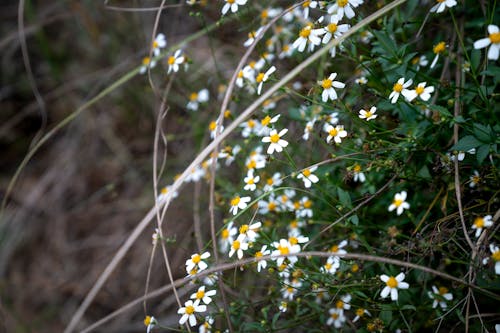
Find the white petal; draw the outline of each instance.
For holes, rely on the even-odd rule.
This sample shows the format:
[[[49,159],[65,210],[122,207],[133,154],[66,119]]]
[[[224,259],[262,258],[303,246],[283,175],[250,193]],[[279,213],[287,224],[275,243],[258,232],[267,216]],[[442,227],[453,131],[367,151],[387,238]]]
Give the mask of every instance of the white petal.
[[[488,54],[488,59],[493,60],[497,60],[499,57],[500,49],[500,45],[496,44],[492,44],[489,49]]]
[[[485,38],[475,41],[473,45],[475,49],[481,49],[487,47],[491,42],[489,38]]]

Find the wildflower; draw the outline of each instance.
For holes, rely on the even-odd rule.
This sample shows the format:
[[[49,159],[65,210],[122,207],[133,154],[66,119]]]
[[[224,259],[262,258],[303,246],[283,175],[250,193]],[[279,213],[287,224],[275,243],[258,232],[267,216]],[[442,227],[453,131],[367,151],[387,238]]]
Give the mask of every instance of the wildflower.
[[[313,167],[303,170],[297,177],[297,179],[302,179],[306,188],[310,188],[312,184],[313,183],[317,183],[320,179],[315,175],[312,173],[317,170],[317,166],[313,166]]]
[[[203,301],[204,304],[210,304],[212,301],[211,297],[216,295],[216,290],[205,291],[205,286],[201,286],[196,293],[194,293],[189,297],[192,299],[200,301]]]
[[[209,93],[208,89],[203,89],[198,92],[194,92],[190,94],[189,101],[186,107],[187,107],[188,110],[197,111],[199,106],[199,103],[204,103],[208,101],[209,99]]]
[[[248,34],[248,38],[244,43],[243,45],[246,47],[247,47],[253,44],[256,38],[261,32],[263,29],[263,27],[260,27],[258,30],[249,32]],[[246,0],[245,1],[246,3]]]
[[[409,203],[406,202],[407,192],[403,191],[399,193],[396,193],[393,201],[389,207],[388,210],[389,212],[394,210],[395,209],[396,209],[397,215],[401,215],[403,213],[404,209],[409,209],[410,207]]]
[[[411,101],[418,96],[421,100],[427,101],[429,100],[431,96],[430,94],[435,91],[433,86],[426,87],[426,82],[420,82],[414,90],[410,90],[405,97],[410,101]]]
[[[338,117],[338,113],[336,112],[332,112],[332,113],[327,115],[325,118],[325,120],[328,124],[335,125],[337,124],[339,120]]]
[[[261,154],[262,148],[263,147],[259,147],[252,152],[251,152],[245,163],[247,169],[261,169],[265,167],[266,165],[266,158],[265,156]]]
[[[388,276],[384,274],[380,276],[381,280],[387,284],[381,292],[381,298],[386,298],[390,293],[392,301],[397,301],[398,297],[398,289],[409,289],[409,284],[403,281],[405,277],[405,273],[399,273],[396,277],[392,276]]]
[[[345,14],[347,18],[352,19],[355,15],[355,13],[353,9],[354,8],[358,7],[359,5],[363,3],[363,0],[336,0],[333,5],[328,8],[328,13],[331,14],[335,12],[336,12],[337,15],[339,20],[343,18],[344,14]]]
[[[241,234],[240,234],[236,240],[235,239],[231,245],[231,248],[229,253],[229,257],[233,257],[231,256],[235,253],[237,253],[238,260],[239,258],[240,260],[243,256],[243,251],[247,250],[249,245],[245,240],[245,236]]]
[[[272,177],[266,179],[266,184],[264,187],[264,191],[266,192],[270,191],[276,186],[280,186],[282,183],[281,177],[281,173],[277,172],[275,173],[274,173]]]
[[[211,253],[207,252],[203,252],[205,253],[201,254],[196,253],[190,256],[192,257],[186,261],[186,270],[189,275],[193,275],[201,271],[205,270],[208,266],[203,260],[209,258]]]
[[[206,316],[205,318],[205,322],[199,326],[199,333],[210,333],[211,331],[212,326],[214,322],[215,321],[213,317],[209,316]]]
[[[267,245],[263,245],[260,251],[257,251],[254,256],[258,261],[257,262],[257,271],[259,272],[267,267],[267,261],[265,260],[258,260],[262,257],[270,254],[271,253],[270,250],[267,249]]]
[[[353,323],[357,321],[362,318],[365,314],[369,316],[371,316],[371,313],[367,310],[363,308],[358,308],[355,312],[356,315],[352,321]]]
[[[166,186],[161,189],[160,193],[157,198],[157,201],[160,202],[164,201],[167,197],[168,194],[171,190],[171,185],[167,186]],[[178,197],[178,192],[176,191],[172,193],[172,198],[174,198]]]
[[[270,143],[269,148],[268,146],[267,153],[272,155],[274,151],[278,152],[282,152],[283,148],[288,146],[288,142],[280,138],[283,136],[289,131],[285,128],[278,133],[277,130],[273,129],[270,133],[269,136],[263,137],[262,142],[266,143]]]
[[[209,125],[210,137],[212,139],[216,139],[214,138],[224,130],[224,126],[220,125],[218,125],[218,120],[216,121],[211,121]]]
[[[151,59],[150,57],[144,57],[142,60],[142,64],[139,70],[140,75],[141,74],[144,74],[147,70],[149,68],[154,68],[156,65],[156,61]]]
[[[323,90],[322,95],[322,101],[326,103],[329,99],[333,101],[337,99],[338,97],[336,92],[334,88],[341,89],[345,87],[345,84],[339,81],[334,81],[334,80],[337,75],[337,73],[331,73],[328,78],[321,80],[323,81],[318,81],[318,84],[322,86]]]
[[[290,222],[287,227],[288,227],[288,235],[291,236],[297,236],[301,234],[300,229],[301,226],[302,228],[305,224],[305,222],[304,221],[300,221],[295,219]]]
[[[334,325],[335,328],[339,328],[342,327],[346,320],[346,318],[344,315],[343,310],[340,310],[336,308],[333,308],[329,310],[329,312],[330,316],[327,321],[326,324],[330,326]]]
[[[299,218],[309,217],[310,219],[313,215],[313,212],[311,208],[313,203],[308,197],[305,196],[301,198],[299,202],[294,202],[294,207],[296,211],[296,217]]]
[[[241,151],[241,146],[237,145],[236,145],[232,147],[231,146],[227,146],[219,153],[218,158],[225,158],[226,160],[225,165],[228,166],[235,160],[235,156]]]
[[[234,237],[237,233],[237,228],[233,226],[234,222],[232,221],[227,224],[227,226],[222,230],[221,234],[221,238],[219,244],[221,253],[222,252],[226,252],[227,250],[231,245],[234,240]]]
[[[327,258],[327,262],[320,268],[320,271],[324,273],[335,274],[337,270],[340,266],[340,261],[339,257],[335,256],[332,256]]]
[[[317,7],[318,5],[318,1],[306,1],[302,4],[303,10],[303,18],[307,20],[309,16],[309,8],[313,8],[313,9]]]
[[[456,0],[436,0],[437,3],[433,6],[430,10],[431,13],[436,12],[434,13],[439,13],[443,12],[446,8],[446,7],[450,8],[456,6],[457,4]]]
[[[488,215],[483,217],[478,217],[474,220],[473,224],[472,229],[476,229],[475,237],[477,238],[481,235],[483,228],[488,228],[492,226],[493,225],[492,216]]]
[[[297,287],[292,284],[288,283],[290,282],[284,282],[286,283],[284,287],[282,289],[282,297],[285,299],[289,299],[287,300],[292,301],[294,297],[298,292],[298,291]]]
[[[182,314],[182,316],[179,321],[179,324],[182,325],[188,321],[189,319],[189,324],[191,327],[196,325],[196,320],[195,313],[205,312],[207,309],[206,305],[199,305],[200,301],[198,300],[197,299],[194,303],[192,300],[187,300],[189,301],[185,302],[184,307],[182,307],[178,310],[177,314]]]
[[[144,324],[147,328],[147,333],[150,333],[155,326],[157,325],[157,321],[154,316],[146,316],[144,320]]]
[[[328,133],[327,140],[326,138],[327,143],[330,143],[333,138],[336,143],[341,143],[342,139],[343,138],[347,136],[347,132],[344,130],[344,126],[342,125],[336,125],[334,128],[332,125],[326,124],[325,128],[323,129]]]
[[[241,135],[245,138],[249,137],[252,134],[257,134],[260,130],[260,123],[258,122],[254,119],[249,119],[249,120],[239,125],[243,128]]]
[[[271,118],[269,115],[266,115],[262,120],[261,118],[260,125],[261,123],[260,129],[257,134],[260,135],[264,136],[269,134],[271,130],[272,129],[268,126],[271,124],[273,124],[277,122],[281,115],[279,114]]]
[[[271,66],[265,73],[260,72],[255,79],[258,84],[257,93],[259,95],[260,95],[263,83],[267,81],[268,80],[270,75],[276,71],[276,67],[275,66]]]
[[[325,34],[323,29],[312,29],[312,25],[308,25],[302,29],[299,33],[299,38],[296,39],[293,44],[292,47],[302,53],[309,41],[309,51],[313,51],[315,46],[320,45],[322,39],[318,36]]]
[[[155,57],[159,56],[162,48],[166,47],[167,43],[165,36],[163,33],[159,33],[155,38],[152,44],[152,50]]]
[[[433,299],[433,308],[437,308],[438,303],[443,310],[447,308],[447,304],[446,301],[451,301],[453,298],[453,294],[449,293],[447,288],[443,287],[437,288],[436,286],[432,286],[432,292],[428,290],[428,294],[429,298]]]
[[[353,171],[354,175],[353,180],[356,182],[365,182],[366,178],[364,174],[360,165],[359,164],[355,164],[353,168]]]
[[[473,188],[479,184],[481,180],[480,176],[477,170],[474,170],[474,173],[471,177],[470,175],[470,180],[469,187],[472,188]]]
[[[401,93],[405,98],[409,91],[407,88],[413,83],[412,79],[409,79],[409,80],[405,82],[405,78],[400,78],[397,82],[397,83],[393,85],[393,90],[389,96],[389,98],[393,104],[396,103]]]
[[[280,313],[281,312],[286,312],[288,307],[288,303],[284,301],[282,301],[279,306]]]
[[[491,253],[491,258],[495,263],[495,273],[498,275],[500,275],[500,248],[497,246],[493,244],[490,244],[489,248]],[[483,260],[483,264],[487,264],[488,263],[490,258],[486,258]]]
[[[183,57],[185,56],[181,56],[182,52],[181,50],[177,50],[174,54],[174,55],[168,57],[167,61],[168,67],[167,74],[170,74],[173,70],[173,72],[177,72],[179,69],[179,65],[183,63],[185,58]]]
[[[368,121],[376,118],[378,115],[375,114],[377,109],[375,106],[372,106],[369,111],[362,109],[359,112],[359,118],[361,119],[365,119]]]
[[[348,245],[348,241],[347,240],[343,240],[338,244],[332,246],[330,250],[335,256],[338,260],[339,258],[340,260],[339,255],[343,255],[347,253],[347,251],[343,249],[344,247]]]
[[[231,12],[234,13],[238,11],[238,6],[241,5],[245,5],[247,1],[248,0],[225,0],[226,3],[224,5],[222,9],[222,15],[225,15],[231,8]]]
[[[355,83],[360,84],[358,85],[363,85],[367,84],[368,80],[367,81],[366,77],[362,76],[363,77],[357,78],[355,79]]]
[[[304,133],[302,137],[303,140],[307,141],[309,138],[311,132],[313,131],[315,122],[316,122],[317,118],[316,117],[311,120],[309,120],[306,124],[305,128],[304,129]]]
[[[435,66],[439,58],[439,55],[443,53],[446,49],[446,45],[444,41],[442,41],[435,45],[434,44],[433,51],[435,55],[435,56],[430,66],[431,70]]]
[[[249,225],[248,224],[244,224],[239,228],[239,232],[241,236],[242,235],[251,242],[254,242],[258,237],[257,231],[261,228],[262,224],[261,222],[257,222]]]
[[[248,206],[248,202],[250,202],[251,198],[248,196],[244,197],[236,196],[231,200],[230,204],[231,204],[230,212],[232,212],[234,216],[235,215],[236,215],[238,211],[238,209],[244,209]]]
[[[337,15],[332,15],[330,19],[330,23],[325,27],[324,26],[325,33],[322,39],[322,44],[326,44],[330,41],[332,37],[337,38],[338,38],[349,29],[349,25],[348,24],[344,24],[338,25],[338,23],[339,19]],[[336,53],[336,46],[333,46],[330,50],[331,57],[335,57]]]
[[[287,240],[281,238],[279,242],[273,242],[272,246],[277,249],[272,252],[272,256],[282,256],[275,258],[277,266],[282,265],[285,259],[285,255],[289,262],[293,264],[298,260],[296,256],[289,256],[292,254],[300,252],[300,246],[297,244],[293,245]]]
[[[254,191],[256,188],[256,183],[258,183],[260,179],[260,176],[255,176],[254,178],[254,171],[253,169],[249,169],[247,175],[244,179],[245,184],[244,189],[245,190]]]
[[[349,310],[351,307],[350,302],[352,298],[353,297],[349,294],[345,294],[347,295],[343,295],[340,300],[339,300],[335,303],[335,307],[340,310]]]
[[[428,65],[428,61],[425,55],[421,55],[423,56],[418,56],[412,59],[412,61],[411,61],[413,65],[416,65],[416,69],[418,70],[421,68],[419,67],[424,67]]]
[[[496,60],[499,58],[500,48],[500,30],[498,26],[494,25],[488,25],[487,29],[489,34],[490,35],[486,38],[481,39],[474,42],[474,49],[481,49],[491,45],[488,51],[487,57],[491,60]]]

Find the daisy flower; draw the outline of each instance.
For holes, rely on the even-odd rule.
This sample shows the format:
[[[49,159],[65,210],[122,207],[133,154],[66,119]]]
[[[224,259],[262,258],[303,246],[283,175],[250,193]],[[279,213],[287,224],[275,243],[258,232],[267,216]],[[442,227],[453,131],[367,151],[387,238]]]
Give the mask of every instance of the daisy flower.
[[[254,242],[258,237],[257,231],[261,228],[262,224],[261,222],[257,222],[249,225],[248,224],[244,224],[239,228],[239,232],[241,236],[242,234],[244,238],[249,240],[249,242]]]
[[[182,315],[182,316],[179,321],[179,324],[182,325],[188,321],[189,319],[189,324],[191,327],[196,325],[197,322],[196,319],[195,313],[205,312],[207,309],[206,305],[199,305],[200,301],[198,300],[197,299],[194,303],[192,300],[188,300],[183,307],[180,308],[177,313]]]
[[[154,40],[152,44],[152,50],[155,57],[159,56],[161,52],[161,48],[162,48],[166,47],[167,43],[165,36],[163,33],[159,33]]]
[[[384,274],[380,276],[381,280],[387,284],[381,292],[381,298],[386,298],[390,293],[392,301],[398,301],[398,289],[409,289],[409,284],[403,281],[405,277],[405,273],[399,273],[396,277],[392,276],[388,276]]]
[[[204,323],[200,325],[198,333],[211,333],[212,326],[214,322],[215,321],[213,317],[209,316],[207,316],[205,317],[205,321]]]
[[[205,291],[206,286],[201,286],[196,293],[194,293],[189,297],[192,299],[200,301],[203,301],[204,304],[210,304],[212,301],[211,297],[216,295],[216,290]]]
[[[297,179],[302,179],[304,183],[305,188],[310,188],[312,184],[313,183],[317,183],[320,179],[315,175],[312,173],[317,170],[317,165],[313,167],[309,168],[302,171],[297,177]]]
[[[341,89],[345,87],[345,84],[339,81],[334,81],[337,75],[337,73],[331,73],[328,78],[318,81],[318,84],[322,86],[323,90],[322,95],[322,101],[326,103],[329,99],[333,101],[337,99],[337,94],[334,88]]]
[[[335,274],[337,270],[340,266],[340,261],[339,257],[333,256],[329,257],[328,257],[327,261],[320,269],[320,271],[324,273]]]
[[[274,151],[278,152],[282,152],[283,148],[288,146],[288,142],[280,138],[285,135],[288,131],[288,129],[284,128],[286,129],[283,129],[278,133],[276,129],[274,129],[270,132],[269,136],[263,137],[262,142],[266,143],[270,143],[269,148],[268,146],[267,153],[270,155],[274,153]]]
[[[492,218],[491,214],[483,217],[477,217],[474,221],[472,227],[472,229],[476,229],[475,238],[479,237],[481,234],[483,229],[491,227],[493,224]]]
[[[407,197],[407,191],[403,191],[399,193],[396,193],[393,201],[389,207],[388,208],[388,212],[392,211],[396,209],[397,215],[401,215],[403,213],[404,209],[409,209],[410,207],[409,203],[405,201]]]
[[[393,90],[389,96],[389,100],[390,99],[392,104],[396,103],[401,93],[404,97],[407,95],[409,91],[407,88],[413,83],[412,79],[409,79],[409,80],[405,82],[405,78],[400,78],[393,86]]]
[[[225,253],[231,245],[234,240],[234,236],[238,233],[237,228],[233,226],[234,222],[232,221],[227,224],[227,226],[222,230],[221,235],[221,237],[219,243],[220,251]]]
[[[244,189],[244,190],[253,191],[256,189],[256,183],[258,183],[260,179],[260,176],[254,176],[254,171],[253,169],[249,169],[247,175],[244,179],[245,184]]]
[[[154,68],[156,65],[156,61],[152,59],[149,57],[144,57],[142,60],[142,64],[139,70],[139,73],[142,74],[147,73],[145,72],[149,69],[147,68]]]
[[[357,321],[362,318],[365,314],[369,316],[371,316],[371,313],[367,310],[363,308],[358,308],[355,312],[356,315],[352,321],[353,323]]]
[[[233,254],[236,253],[239,260],[243,257],[243,251],[247,250],[249,245],[245,240],[245,235],[240,234],[236,240],[235,239],[231,245],[231,248],[229,253],[229,257],[232,257]]]
[[[246,47],[247,47],[253,44],[256,38],[260,33],[263,29],[263,27],[260,27],[258,30],[249,32],[248,34],[248,38],[244,43],[243,45]]]
[[[444,53],[444,52],[446,49],[446,45],[444,41],[443,41],[433,46],[433,54],[434,52],[435,56],[430,66],[431,70],[435,66],[439,58],[440,54]]]
[[[344,311],[336,308],[333,308],[329,310],[329,314],[330,316],[327,321],[326,324],[329,326],[333,325],[336,328],[341,328],[345,322],[346,321],[346,317],[344,315]]]
[[[185,57],[181,55],[182,51],[181,50],[177,50],[174,54],[174,55],[168,57],[167,61],[168,67],[167,74],[170,74],[173,70],[173,72],[177,72],[179,69],[179,65],[183,63],[185,58]]]
[[[147,328],[147,333],[150,333],[155,326],[157,325],[157,321],[154,316],[146,316],[144,320],[144,324]]]
[[[197,111],[199,106],[199,103],[204,103],[208,101],[209,99],[209,93],[208,89],[203,89],[198,92],[194,92],[190,94],[189,99],[187,106],[186,106],[188,110]]]
[[[433,301],[433,308],[437,308],[438,303],[443,310],[447,308],[447,301],[449,301],[453,300],[453,294],[449,293],[447,288],[443,287],[437,288],[436,286],[432,286],[432,292],[428,290],[428,295]]]
[[[217,121],[211,121],[209,125],[210,137],[212,139],[213,139],[224,130],[224,126],[220,125],[217,124]]]
[[[439,13],[443,12],[446,8],[446,7],[450,8],[456,6],[457,4],[456,0],[436,0],[437,3],[433,6],[430,10],[431,13],[436,12],[434,13]]]
[[[330,143],[333,138],[335,142],[340,144],[343,138],[347,136],[347,132],[344,130],[344,126],[342,125],[336,125],[334,128],[332,125],[326,124],[324,128],[324,131],[328,133],[327,140],[326,138],[327,143]]]
[[[336,13],[339,19],[339,20],[343,18],[345,13],[345,16],[349,19],[353,18],[355,15],[353,8],[359,7],[358,6],[363,3],[363,0],[336,0],[333,5],[328,8],[328,12],[329,14]]]
[[[309,8],[313,8],[313,9],[317,7],[318,5],[318,1],[306,1],[302,4],[303,10],[303,17],[306,21],[308,19],[309,15]]]
[[[367,81],[366,77],[362,76],[362,77],[355,79],[355,83],[360,85],[364,85],[368,83],[368,79]]]
[[[309,41],[309,51],[313,51],[314,47],[321,44],[321,40],[320,36],[324,34],[324,29],[312,29],[312,26],[308,25],[302,29],[299,33],[299,38],[296,39],[293,44],[292,47],[302,53]]]
[[[340,310],[349,310],[351,307],[350,302],[352,298],[353,297],[349,294],[345,294],[347,295],[343,295],[340,300],[339,300],[335,303],[335,307]]]
[[[260,129],[257,134],[263,136],[268,135],[272,129],[268,126],[277,122],[281,115],[279,114],[275,116],[271,118],[269,115],[266,115],[260,122],[261,125]]]
[[[332,37],[337,38],[339,38],[343,33],[347,32],[350,26],[348,24],[344,24],[338,25],[339,17],[338,19],[337,15],[332,15],[330,19],[330,23],[325,27],[324,26],[325,33],[322,39],[322,44],[326,44],[330,41]],[[329,52],[331,56],[331,57],[335,57],[336,53],[336,46],[333,46],[330,50]]]
[[[267,245],[263,245],[260,251],[257,251],[254,256],[258,261],[257,262],[257,271],[259,272],[267,267],[267,261],[265,260],[258,260],[264,256],[269,255],[270,255],[271,251],[267,249]]]
[[[313,119],[308,121],[304,129],[304,134],[302,135],[302,139],[306,141],[309,140],[310,134],[311,133],[313,132],[315,121],[316,123],[317,118],[315,116]]]
[[[209,258],[211,253],[207,252],[203,252],[205,253],[201,254],[196,253],[190,256],[192,257],[186,261],[186,270],[189,275],[193,275],[201,271],[205,270],[208,266],[203,260]]]
[[[362,109],[359,112],[359,118],[361,119],[365,119],[368,121],[376,118],[378,116],[375,114],[377,109],[375,106],[372,106],[369,111]]]
[[[487,29],[489,34],[488,38],[485,38],[475,41],[473,45],[475,49],[481,49],[491,45],[488,51],[487,57],[491,60],[496,60],[499,58],[500,50],[500,30],[498,26],[494,25],[488,25]]]
[[[275,249],[272,253],[273,256],[282,256],[274,258],[278,267],[282,265],[286,257],[291,264],[295,263],[298,259],[297,256],[289,256],[292,254],[300,252],[300,246],[297,244],[293,245],[287,240],[281,238],[279,242],[273,242],[272,245]]]
[[[364,174],[360,165],[359,164],[355,164],[353,168],[354,177],[353,178],[354,182],[365,182],[366,178]]]
[[[229,211],[235,215],[237,214],[238,210],[239,209],[243,210],[244,209],[248,206],[248,202],[252,201],[250,200],[252,199],[248,196],[245,197],[235,196],[230,202],[231,207]]]
[[[428,65],[428,61],[425,55],[421,55],[423,56],[418,56],[412,59],[412,61],[411,61],[413,65],[416,65],[416,69],[418,70],[421,68],[419,67],[424,67]]]
[[[419,97],[424,101],[428,101],[431,97],[431,93],[435,91],[433,86],[426,87],[426,82],[420,82],[414,90],[410,90],[406,96],[405,97],[409,100],[407,101],[411,101],[418,96]]]
[[[497,246],[493,244],[490,244],[489,248],[491,253],[491,258],[495,263],[495,273],[498,275],[500,275],[500,248]],[[488,263],[490,258],[486,258],[483,260],[483,264],[487,264]]]
[[[280,186],[282,183],[282,177],[281,173],[277,172],[275,173],[274,173],[272,177],[266,179],[266,184],[264,187],[264,191],[266,192],[270,191],[276,186]]]
[[[472,188],[473,188],[479,184],[481,180],[480,176],[477,170],[474,170],[474,173],[471,177],[470,175],[470,180],[469,187]]]
[[[274,73],[276,71],[276,67],[275,66],[271,66],[265,73],[262,72],[258,73],[255,80],[258,84],[257,90],[257,94],[260,95],[262,89],[263,83],[267,81],[268,80],[270,75]]]
[[[232,13],[234,13],[238,11],[238,6],[247,4],[247,0],[225,0],[226,3],[224,5],[222,9],[222,15],[225,15],[229,10],[230,9]]]
[[[254,119],[249,119],[249,120],[239,125],[239,126],[243,128],[242,133],[241,131],[242,137],[246,138],[250,136],[252,134],[256,134],[261,131],[260,130],[260,123]]]
[[[346,247],[348,245],[348,241],[347,240],[343,240],[338,244],[332,246],[330,250],[331,253],[334,254],[337,259],[340,259],[339,255],[343,255],[347,253],[347,251],[342,248]]]

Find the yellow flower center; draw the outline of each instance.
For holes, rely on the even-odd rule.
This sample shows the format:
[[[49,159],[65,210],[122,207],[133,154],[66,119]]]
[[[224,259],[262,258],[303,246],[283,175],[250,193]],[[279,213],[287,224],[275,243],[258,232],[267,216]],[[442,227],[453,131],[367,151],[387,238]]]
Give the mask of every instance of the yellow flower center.
[[[420,57],[416,57],[412,59],[412,64],[415,65],[419,63],[420,59]]]
[[[190,275],[194,275],[197,274],[197,268],[193,268],[189,273]]]
[[[309,6],[311,2],[312,1],[305,1],[302,5],[304,8],[309,7]]]
[[[264,76],[265,74],[261,72],[257,75],[256,80],[256,82],[259,83],[263,81],[264,80]]]
[[[311,175],[311,171],[308,169],[304,170],[302,173],[305,177],[309,177]]]
[[[401,206],[402,205],[404,201],[400,199],[395,199],[393,202],[393,204],[397,207]]]
[[[227,118],[229,118],[231,115],[231,111],[230,110],[226,110],[224,113],[224,117]]]
[[[500,43],[500,32],[497,32],[489,35],[489,40],[490,38],[491,43],[496,44]]]
[[[197,100],[198,96],[198,93],[194,92],[192,94],[191,92],[189,99],[191,100],[189,101],[193,101]]]
[[[443,295],[447,293],[448,293],[448,289],[445,287],[440,287],[439,290],[439,295]]]
[[[236,240],[234,240],[232,245],[233,249],[237,250],[239,249],[241,244],[240,245],[240,241]]]
[[[170,56],[167,61],[169,65],[173,65],[174,64],[176,59],[175,58],[174,56]]]
[[[240,235],[241,234],[246,234],[244,233],[248,232],[249,228],[249,225],[245,224],[243,225],[239,228]]]
[[[304,202],[304,208],[310,208],[312,205],[312,201],[308,200]]]
[[[289,248],[286,246],[280,246],[282,245],[278,246],[278,249],[281,255],[285,255],[289,254]]]
[[[416,87],[415,92],[418,94],[416,95],[420,95],[424,92],[425,88],[424,87],[419,85],[419,86]]]
[[[330,270],[332,266],[332,264],[328,263],[327,262],[324,266],[326,270]]]
[[[494,252],[491,257],[492,257],[492,259],[496,262],[500,261],[500,250],[495,252]]]
[[[444,52],[446,48],[446,46],[445,42],[441,42],[439,43],[433,47],[433,51],[436,55],[437,54]]]
[[[394,91],[398,93],[400,93],[403,89],[403,85],[399,83],[396,83],[395,85],[394,83],[393,90]]]
[[[236,206],[238,205],[240,201],[240,197],[238,196],[234,198],[231,201],[231,206]]]
[[[215,121],[212,121],[209,125],[209,127],[210,131],[214,131],[215,130],[217,125]]]
[[[161,194],[167,194],[168,192],[168,188],[164,187],[163,189],[162,187]]]
[[[268,178],[266,182],[268,185],[273,185],[274,182],[272,178]]]
[[[336,32],[338,27],[337,24],[333,23],[329,23],[331,24],[328,24],[327,29],[330,33],[332,33]]]
[[[248,38],[250,39],[254,39],[256,34],[256,32],[254,31],[248,33]]]
[[[158,48],[159,45],[157,41],[154,41],[153,44],[153,48]]]
[[[476,184],[478,184],[480,181],[480,177],[476,175],[475,174],[472,178],[472,182]]]
[[[198,290],[196,294],[196,298],[198,299],[202,299],[204,297],[205,293],[203,290]]]
[[[268,18],[268,10],[266,9],[262,11],[261,14],[261,18],[264,19]]]
[[[268,210],[270,211],[274,211],[276,208],[276,204],[274,202],[270,202],[268,205]]]
[[[484,219],[480,217],[479,217],[475,219],[474,224],[476,227],[477,228],[483,228],[484,226]]]
[[[354,274],[355,273],[359,271],[359,267],[358,264],[353,264],[352,268],[351,266],[351,270]]]
[[[301,207],[299,206],[301,206],[299,201],[296,201],[292,204],[294,205],[294,209],[297,210]]]
[[[357,316],[362,317],[364,314],[364,309],[362,308],[360,308],[355,311],[355,312]]]
[[[435,0],[439,3],[441,3],[445,1],[447,0]]]
[[[201,260],[201,256],[198,254],[196,254],[192,256],[192,261],[194,264],[198,264]]]
[[[256,167],[256,161],[254,160],[250,160],[248,164],[247,163],[247,168],[250,169],[255,169]]]
[[[191,315],[195,312],[195,308],[191,305],[187,305],[189,306],[186,306],[185,311],[186,314]]]
[[[250,120],[247,122],[247,126],[250,128],[254,128],[255,126],[255,122],[254,120]]]
[[[287,44],[283,46],[282,51],[285,52],[289,51],[290,50],[290,46],[291,45]]]
[[[286,195],[282,195],[281,198],[282,202],[286,203],[288,201],[288,197]]]
[[[229,229],[224,229],[221,234],[221,236],[223,239],[227,239],[229,237],[230,233]]]
[[[338,132],[336,128],[333,128],[329,130],[329,135],[333,137],[337,136]]]
[[[335,312],[331,314],[331,318],[334,318],[332,319],[337,320],[339,318],[339,314]]]
[[[267,115],[266,117],[261,120],[261,124],[264,126],[266,126],[270,123],[271,119],[271,117]]]
[[[254,69],[254,68],[256,64],[256,62],[255,61],[251,61],[249,64],[249,67],[253,69]]]
[[[369,111],[367,111],[366,114],[366,118],[368,118],[372,116],[373,114]]]
[[[150,58],[148,57],[144,57],[142,60],[142,64],[145,65],[149,65],[150,63]]]
[[[264,254],[260,251],[259,251],[255,253],[255,257],[258,258],[262,257],[263,255]]]
[[[325,79],[321,81],[321,85],[324,89],[328,89],[332,87],[332,80],[328,79]]]
[[[150,316],[146,316],[144,320],[144,324],[145,326],[149,326],[151,322],[151,318]]]
[[[358,164],[357,163],[354,167],[354,169],[353,169],[355,173],[359,173],[362,169],[360,165]],[[367,115],[368,117],[368,113],[369,113],[368,111]]]
[[[280,139],[280,136],[276,133],[277,134],[270,135],[270,141],[273,143],[278,143]]]
[[[229,4],[233,4],[235,1],[236,0],[226,0]]]
[[[339,246],[337,245],[335,245],[331,247],[331,252],[334,252],[335,253],[339,251]]]
[[[295,220],[290,223],[290,228],[294,229],[298,227],[298,221]]]
[[[308,38],[311,32],[311,28],[310,27],[306,27],[304,28],[300,31],[299,36],[303,38]]]
[[[290,244],[294,245],[298,244],[298,239],[295,237],[290,237],[289,240]]]
[[[246,183],[250,185],[254,184],[254,178],[250,178],[249,181],[248,179]]]
[[[339,7],[344,7],[348,4],[348,0],[337,0],[337,3]]]
[[[392,276],[391,276],[386,283],[387,286],[391,288],[396,288],[398,285],[398,281]]]
[[[344,302],[340,300],[336,302],[336,308],[338,309],[342,309],[344,306]]]
[[[243,72],[241,69],[238,73],[237,77],[239,78],[243,78],[244,73]]]

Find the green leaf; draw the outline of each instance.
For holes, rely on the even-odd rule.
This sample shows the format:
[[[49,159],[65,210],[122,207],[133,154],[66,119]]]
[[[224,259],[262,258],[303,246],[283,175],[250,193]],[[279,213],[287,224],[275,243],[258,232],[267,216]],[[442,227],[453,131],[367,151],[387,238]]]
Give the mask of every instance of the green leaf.
[[[393,39],[388,36],[387,33],[383,33],[379,31],[373,31],[373,32],[375,36],[378,40],[380,47],[382,48],[389,53],[394,57],[396,57],[397,56],[395,52],[398,48],[396,44]]]
[[[472,135],[468,135],[463,137],[450,149],[452,150],[463,151],[467,151],[473,148],[475,148],[481,145],[483,143],[477,139],[473,136]]]
[[[424,165],[418,172],[417,175],[425,179],[431,179],[431,176],[428,167]]]
[[[345,207],[351,208],[351,200],[350,196],[347,192],[343,190],[339,187],[337,190],[339,198],[340,203]]]
[[[416,307],[410,304],[406,304],[402,306],[401,309],[402,310],[410,310],[415,311],[417,310]]]
[[[477,149],[476,156],[477,160],[480,164],[485,160],[488,155],[490,151],[490,145],[488,144],[484,144],[486,145],[482,145]]]
[[[436,105],[432,105],[431,107],[430,105],[430,109],[434,111],[437,111],[441,116],[450,117],[450,118],[453,117],[452,113],[450,112],[444,107]]]
[[[357,215],[354,215],[350,217],[349,220],[353,225],[358,225],[359,223],[359,219]]]
[[[485,126],[481,124],[476,123],[473,130],[475,137],[482,141],[486,143],[491,142],[492,135],[492,131],[490,127]]]

